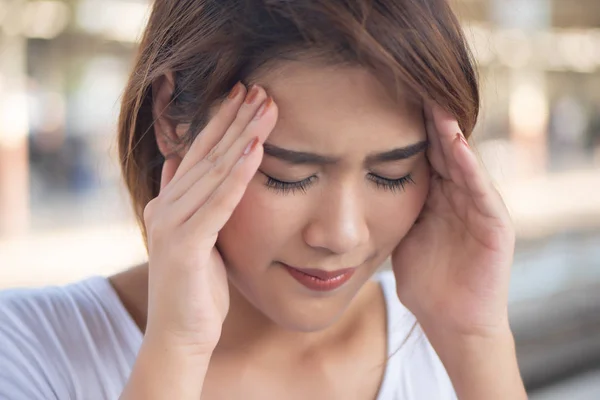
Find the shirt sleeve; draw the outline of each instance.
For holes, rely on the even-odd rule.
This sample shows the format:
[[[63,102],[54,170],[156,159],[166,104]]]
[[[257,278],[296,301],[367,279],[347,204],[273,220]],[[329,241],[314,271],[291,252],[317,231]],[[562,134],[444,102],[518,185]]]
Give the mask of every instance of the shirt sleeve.
[[[37,327],[41,330],[45,329],[44,315],[40,315],[40,308],[33,299],[22,295],[26,290],[11,290],[0,292],[0,400],[37,400],[68,399],[69,395],[57,385],[59,371],[49,358],[50,354],[48,343],[44,343],[39,340],[40,336],[31,327]]]

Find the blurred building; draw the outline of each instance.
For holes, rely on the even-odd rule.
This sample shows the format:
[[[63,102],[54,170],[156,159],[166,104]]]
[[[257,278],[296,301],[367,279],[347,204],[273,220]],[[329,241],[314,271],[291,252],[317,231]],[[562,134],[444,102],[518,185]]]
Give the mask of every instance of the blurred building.
[[[141,0],[48,0],[42,1],[0,0],[2,58],[0,62],[0,144],[0,231],[5,235],[21,233],[56,223],[64,218],[45,220],[51,205],[56,205],[56,212],[69,203],[64,219],[87,220],[86,210],[77,215],[78,205],[97,197],[99,188],[105,196],[119,185],[114,140],[115,124],[120,94],[125,82],[135,47],[148,13],[148,3]],[[596,168],[600,162],[600,5],[594,0],[454,0],[481,69],[484,107],[474,140],[488,169],[498,181],[510,184],[566,171]],[[524,229],[523,235],[536,235],[537,231]],[[523,214],[517,203],[516,216]],[[589,220],[587,209],[581,219]]]

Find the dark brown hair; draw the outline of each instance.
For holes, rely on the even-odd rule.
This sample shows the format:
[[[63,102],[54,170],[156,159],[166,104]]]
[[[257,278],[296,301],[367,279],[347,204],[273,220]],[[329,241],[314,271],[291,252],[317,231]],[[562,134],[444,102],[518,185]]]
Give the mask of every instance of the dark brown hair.
[[[162,160],[153,132],[152,99],[152,83],[166,73],[174,72],[175,90],[168,114],[177,123],[190,123],[190,128],[182,141],[185,146],[190,144],[206,122],[209,109],[238,81],[248,82],[260,70],[264,71],[276,61],[291,59],[310,59],[326,64],[347,64],[367,68],[387,87],[398,95],[401,88],[407,88],[420,99],[432,99],[454,115],[467,136],[472,132],[479,112],[479,90],[472,58],[458,21],[446,0],[155,0],[148,24],[143,35],[134,67],[123,96],[119,124],[118,145],[123,174],[144,236],[143,211],[148,202],[158,195]]]

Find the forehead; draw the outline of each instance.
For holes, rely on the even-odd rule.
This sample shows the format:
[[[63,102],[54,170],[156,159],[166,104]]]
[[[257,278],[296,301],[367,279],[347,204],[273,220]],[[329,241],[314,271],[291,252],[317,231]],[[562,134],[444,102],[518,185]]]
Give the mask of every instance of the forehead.
[[[268,93],[273,97],[279,108],[279,118],[276,126],[270,137],[270,141],[287,145],[318,147],[333,153],[344,151],[345,145],[352,144],[362,146],[366,149],[382,150],[404,144],[411,144],[425,138],[425,133],[422,112],[422,105],[407,98],[395,100],[377,79],[365,69],[357,67],[339,66],[324,67],[300,62],[284,62],[255,80],[265,87]]]

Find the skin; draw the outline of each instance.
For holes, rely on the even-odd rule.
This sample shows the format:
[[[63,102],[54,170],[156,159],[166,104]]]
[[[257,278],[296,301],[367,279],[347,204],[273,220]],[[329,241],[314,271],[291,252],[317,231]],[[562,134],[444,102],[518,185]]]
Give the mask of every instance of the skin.
[[[226,262],[230,282],[231,306],[216,353],[238,354],[243,350],[251,354],[241,363],[248,366],[248,387],[239,387],[246,397],[256,389],[256,399],[264,395],[264,384],[280,374],[283,386],[277,398],[351,398],[355,392],[364,393],[366,398],[374,397],[383,371],[381,367],[385,360],[384,306],[379,288],[365,285],[413,224],[423,205],[428,191],[429,170],[424,151],[409,159],[365,165],[367,156],[407,146],[426,140],[423,117],[418,104],[394,103],[379,83],[362,69],[314,68],[301,64],[287,64],[275,74],[257,80],[275,100],[279,109],[279,118],[266,143],[282,148],[328,156],[337,160],[329,165],[295,165],[265,153],[258,173],[250,183],[242,200],[221,232],[217,243]],[[334,270],[350,267],[358,268],[352,279],[335,293],[316,296],[291,277],[277,261],[300,267]],[[318,179],[303,192],[281,193],[267,188],[265,174],[281,181],[298,181],[316,175]],[[411,173],[418,184],[408,184],[405,191],[399,190],[395,193],[378,188],[368,177],[369,172],[395,180]],[[334,382],[345,382],[353,376],[357,378],[355,385],[336,386]],[[209,392],[223,393],[223,385],[208,385]],[[228,366],[218,361],[214,364],[226,374]],[[378,320],[369,319],[375,303]],[[259,373],[255,372],[257,363],[269,367]],[[358,361],[355,365],[348,366],[347,357]],[[294,367],[282,371],[280,366],[288,364]],[[231,398],[236,398],[242,393],[231,393]],[[379,349],[374,358],[371,349]],[[376,330],[368,326],[375,321]]]
[[[256,79],[261,87],[256,106],[241,106],[251,112],[272,95],[269,111],[235,135],[208,126],[204,145],[198,139],[189,150],[165,162],[161,194],[147,208],[145,216],[150,235],[150,263],[112,278],[113,285],[146,335],[131,378],[122,398],[166,398],[178,389],[177,398],[264,398],[267,387],[272,398],[375,398],[381,381],[386,354],[385,306],[379,286],[369,280],[390,253],[398,284],[398,295],[418,319],[444,363],[461,399],[524,398],[506,315],[506,292],[514,241],[505,207],[462,140],[457,122],[434,105],[392,100],[376,79],[361,68],[326,67],[287,62],[274,72]],[[282,268],[281,262],[300,267],[330,270],[358,267],[351,280],[338,290],[325,294],[310,293]],[[265,146],[255,146],[229,180],[210,186],[214,169],[202,169],[202,160],[221,154],[232,165],[251,136],[256,135]],[[270,154],[268,145],[330,157],[328,164],[294,165]],[[367,162],[372,156],[427,140],[430,148],[401,161]],[[285,182],[317,177],[304,191],[281,193],[267,187],[267,175]],[[368,177],[400,178],[409,174],[413,180],[394,192],[379,188]],[[162,153],[172,153],[159,133],[177,134],[181,129],[162,119],[157,125],[157,136]],[[173,87],[167,80],[154,89],[158,116]],[[221,106],[213,121],[241,104],[245,92]],[[210,187],[221,201],[210,203]],[[166,392],[161,382],[177,382]],[[149,294],[143,289],[149,279]]]
[[[265,153],[258,173],[250,183],[242,200],[219,235],[218,246],[226,260],[230,280],[238,293],[231,297],[250,303],[243,311],[256,310],[255,320],[264,319],[259,328],[262,332],[267,325],[277,338],[286,331],[320,333],[338,320],[357,294],[412,226],[424,203],[429,187],[429,170],[424,151],[407,160],[365,164],[368,156],[407,146],[426,140],[423,118],[418,104],[394,103],[379,83],[368,73],[359,69],[311,68],[298,63],[281,68],[279,73],[259,80],[277,103],[280,111],[277,124],[267,140],[268,144],[287,149],[323,155],[337,159],[330,165],[295,165]],[[351,280],[336,293],[317,296],[298,284],[277,262],[299,267],[324,269],[330,271],[351,267],[359,268]],[[281,181],[299,181],[312,176],[318,177],[305,191],[284,194],[268,188],[265,174]],[[416,184],[407,184],[405,190],[391,191],[378,188],[369,178],[369,173],[395,180],[411,173]],[[238,326],[238,304],[232,304],[230,324],[233,331],[247,326]],[[312,335],[294,335],[294,341],[311,340]]]

